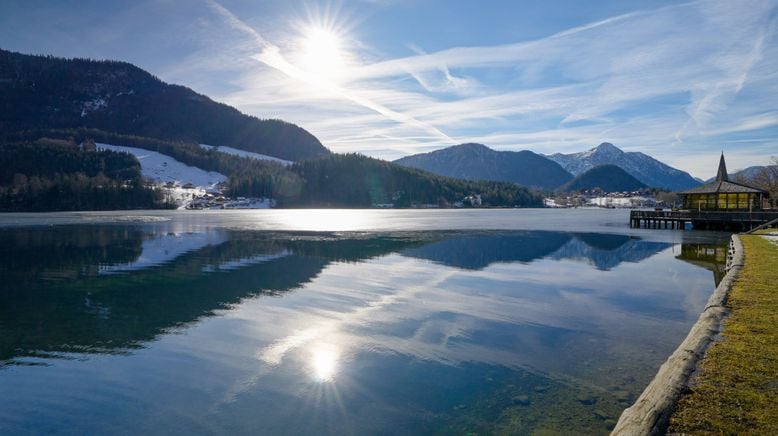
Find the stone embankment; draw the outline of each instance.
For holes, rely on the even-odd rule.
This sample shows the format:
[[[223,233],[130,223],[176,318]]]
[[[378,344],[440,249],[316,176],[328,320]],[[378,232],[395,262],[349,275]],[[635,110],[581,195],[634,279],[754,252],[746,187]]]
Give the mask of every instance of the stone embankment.
[[[733,235],[730,244],[730,249],[727,261],[728,272],[710,297],[703,311],[685,339],[661,367],[656,375],[633,405],[625,409],[611,435],[659,435],[665,433],[675,405],[686,388],[691,376],[708,347],[721,330],[722,322],[727,313],[725,303],[734,282],[739,274],[744,262],[743,243],[737,235]]]

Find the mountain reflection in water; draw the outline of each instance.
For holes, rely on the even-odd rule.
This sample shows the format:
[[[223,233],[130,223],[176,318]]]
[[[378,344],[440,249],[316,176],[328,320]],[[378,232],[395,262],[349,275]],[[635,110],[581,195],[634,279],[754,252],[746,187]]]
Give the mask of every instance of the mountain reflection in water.
[[[206,391],[176,396],[185,410],[209,415],[220,432],[261,430],[276,433],[362,433],[505,431],[522,433],[545,426],[561,431],[571,424],[602,434],[686,333],[714,285],[699,266],[720,275],[722,261],[717,244],[654,242],[627,235],[538,231],[447,231],[375,233],[265,232],[155,226],[94,225],[0,230],[0,369],[0,388],[24,392],[17,406],[34,404],[34,395],[55,395],[18,371],[37,369],[67,385],[67,373],[57,372],[73,356],[85,360],[72,363],[86,369],[112,357],[112,368],[136,363],[124,369],[127,382],[153,372],[163,387],[133,400],[140,403],[210,381]],[[0,402],[0,421],[30,425],[14,403]],[[182,359],[175,368],[152,363],[171,349]],[[310,409],[319,421],[300,420],[295,413]],[[204,430],[193,417],[186,430]]]
[[[617,266],[622,262],[638,262],[671,246],[671,243],[645,241],[625,235],[584,233],[580,234],[542,231],[491,235],[473,235],[457,236],[421,247],[404,251],[402,254],[429,260],[450,266],[468,269],[482,269],[496,262],[522,262],[527,263],[543,258],[579,260],[590,264],[601,270],[608,270]]]

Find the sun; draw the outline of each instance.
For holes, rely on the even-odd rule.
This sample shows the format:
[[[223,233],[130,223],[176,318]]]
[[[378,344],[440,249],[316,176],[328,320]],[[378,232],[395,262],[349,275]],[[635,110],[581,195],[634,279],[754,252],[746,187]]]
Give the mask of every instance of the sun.
[[[345,72],[346,62],[342,39],[336,32],[322,27],[311,27],[305,30],[300,46],[300,67],[312,75],[335,81]]]

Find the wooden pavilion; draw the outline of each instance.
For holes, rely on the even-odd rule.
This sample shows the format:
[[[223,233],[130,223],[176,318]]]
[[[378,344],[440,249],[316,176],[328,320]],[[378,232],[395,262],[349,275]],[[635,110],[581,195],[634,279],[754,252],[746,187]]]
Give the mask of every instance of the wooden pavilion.
[[[767,191],[740,183],[730,181],[726,167],[724,155],[722,152],[716,178],[713,182],[678,193],[683,198],[683,209],[701,211],[748,211],[761,210],[764,202],[769,196]]]

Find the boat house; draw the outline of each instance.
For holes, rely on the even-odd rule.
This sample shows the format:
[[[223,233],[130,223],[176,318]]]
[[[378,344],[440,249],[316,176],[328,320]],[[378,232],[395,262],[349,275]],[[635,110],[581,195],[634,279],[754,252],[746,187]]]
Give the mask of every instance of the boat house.
[[[716,179],[710,183],[679,193],[683,202],[683,209],[667,211],[657,209],[652,211],[644,210],[634,210],[630,212],[630,227],[685,229],[689,224],[696,229],[739,231],[745,231],[766,226],[778,226],[778,210],[770,210],[767,201],[769,195],[767,191],[741,183],[730,181],[727,171],[724,156],[722,152]]]
[[[730,181],[727,171],[723,152],[720,159],[717,175],[714,181],[679,193],[682,199],[684,209],[700,211],[748,211],[761,210],[763,205],[769,196],[767,191],[740,183]]]

